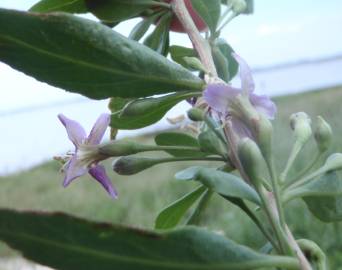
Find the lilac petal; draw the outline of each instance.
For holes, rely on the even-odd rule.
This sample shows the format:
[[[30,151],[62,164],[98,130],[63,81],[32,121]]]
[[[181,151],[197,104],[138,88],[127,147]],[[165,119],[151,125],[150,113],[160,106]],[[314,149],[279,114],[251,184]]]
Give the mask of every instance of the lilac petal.
[[[241,87],[244,93],[251,93],[253,92],[255,88],[255,84],[252,75],[251,70],[247,63],[241,57],[235,53],[232,53],[232,55],[238,63],[239,65],[239,73],[241,81]]]
[[[96,165],[96,166],[92,168],[89,170],[89,174],[96,180],[104,187],[111,197],[116,198],[117,198],[117,193],[110,180],[106,173],[105,168],[101,165]]]
[[[240,138],[244,138],[246,137],[251,138],[253,137],[250,130],[240,119],[234,117],[231,119],[232,125],[232,127],[234,131],[238,136]]]
[[[212,109],[218,112],[220,112],[224,114],[227,112],[229,105],[230,100],[231,100],[237,96],[240,92],[239,90],[228,85],[222,84],[209,84],[206,89],[203,93],[203,96],[205,100]]]
[[[88,138],[87,142],[90,144],[95,145],[100,143],[105,133],[105,132],[109,125],[110,121],[110,114],[103,113],[105,114],[101,114],[95,123],[88,137]]]
[[[86,133],[82,126],[77,122],[68,118],[62,114],[59,114],[58,117],[59,119],[65,127],[69,138],[72,141],[76,148],[81,144],[86,137]]]
[[[274,119],[277,109],[275,104],[269,97],[265,95],[261,95],[251,94],[250,96],[250,100],[252,104],[257,110],[258,111],[264,114],[270,119]]]
[[[87,173],[87,169],[80,165],[77,159],[76,155],[73,155],[71,159],[68,162],[65,167],[65,176],[63,184],[64,187],[68,186],[73,180]]]

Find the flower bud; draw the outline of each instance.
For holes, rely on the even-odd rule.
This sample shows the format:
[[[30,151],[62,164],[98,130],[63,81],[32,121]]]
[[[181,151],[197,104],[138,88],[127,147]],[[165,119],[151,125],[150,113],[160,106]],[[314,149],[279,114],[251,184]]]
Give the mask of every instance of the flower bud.
[[[100,145],[98,150],[101,154],[113,157],[123,156],[135,154],[146,150],[144,146],[134,142],[130,141],[111,141],[111,142],[103,144]]]
[[[260,149],[262,153],[266,159],[270,157],[271,155],[272,149],[273,131],[273,127],[271,122],[267,117],[262,114],[261,113],[259,118],[255,123],[255,130],[256,140]]]
[[[233,0],[232,3],[232,8],[234,12],[234,13],[238,14],[242,13],[246,10],[247,6],[246,1],[244,0]]]
[[[205,114],[203,110],[197,108],[193,108],[187,111],[187,115],[189,119],[196,122],[199,121],[203,121],[204,119],[204,114]]]
[[[328,171],[338,170],[342,169],[342,153],[335,153],[331,155],[327,158],[327,159],[324,165],[325,169]]]
[[[302,144],[305,144],[308,140],[312,134],[311,124],[311,120],[309,116],[306,113],[302,112],[297,112],[299,113],[292,114],[290,118],[290,125],[294,132],[295,139]]]
[[[256,143],[252,140],[248,138],[244,138],[239,142],[238,147],[238,156],[244,171],[248,175],[249,179],[255,186],[259,186],[262,184],[263,174],[265,162],[260,150]]]
[[[113,170],[117,173],[121,175],[131,175],[136,174],[157,164],[161,162],[160,161],[159,159],[148,158],[136,157],[127,156],[129,157],[122,157],[113,162]]]
[[[197,57],[190,57],[187,56],[183,57],[184,62],[186,63],[188,67],[194,70],[201,71],[207,73],[207,71],[201,62]]]
[[[214,132],[210,130],[207,130],[199,134],[198,139],[201,151],[212,154],[217,154],[222,156],[226,156],[227,154],[225,150],[225,147]]]
[[[330,125],[320,116],[318,116],[317,119],[317,127],[314,134],[315,139],[320,152],[324,152],[328,150],[328,149],[331,145],[332,139],[332,130]]]

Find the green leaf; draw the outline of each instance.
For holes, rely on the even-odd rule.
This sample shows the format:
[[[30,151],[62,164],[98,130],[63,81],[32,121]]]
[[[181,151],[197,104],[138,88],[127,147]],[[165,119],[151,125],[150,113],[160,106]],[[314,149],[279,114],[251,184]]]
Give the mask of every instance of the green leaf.
[[[111,97],[140,97],[163,93],[190,90],[201,90],[204,84],[202,80],[198,78],[185,69],[171,62],[152,50],[115,32],[111,29],[98,23],[71,15],[59,13],[39,14],[0,9],[0,25],[8,25],[0,28],[0,60],[8,64],[12,67],[34,77],[39,80],[72,92],[76,92],[91,98],[99,99]]]
[[[297,189],[292,191],[295,197],[302,197],[309,209],[312,214],[319,219],[324,222],[335,222],[342,221],[342,180],[338,176],[337,172],[329,172],[321,177],[305,185],[298,187]]]
[[[173,132],[165,132],[157,135],[156,134],[155,140],[154,138],[156,144],[162,146],[182,146],[195,147],[199,149],[200,151],[199,145],[197,139],[192,136],[185,133]],[[199,151],[183,150],[168,150],[167,152],[172,155],[178,157],[203,157],[207,155],[209,154],[207,154]]]
[[[221,1],[219,0],[191,0],[192,5],[201,18],[205,21],[209,28],[211,32],[211,33],[215,33],[221,13]]]
[[[184,57],[196,57],[197,55],[197,54],[194,49],[180,46],[174,45],[172,46],[170,46],[169,50],[172,60],[176,62],[186,68],[192,70],[191,68],[184,59]]]
[[[84,0],[42,0],[30,8],[31,13],[32,12],[53,12],[60,11],[72,13],[87,13],[87,8],[85,4]]]
[[[144,19],[137,24],[136,24],[132,30],[129,35],[129,38],[133,40],[138,41],[144,36],[152,24],[154,19],[150,17]]]
[[[298,269],[299,265],[295,258],[276,256],[271,256],[258,253],[246,247],[237,244],[230,240],[206,230],[192,227],[164,233],[156,233],[107,224],[90,222],[63,214],[48,214],[28,212],[18,212],[11,210],[0,210],[0,238],[13,248],[19,251],[28,259],[55,269],[72,270],[78,269],[97,270],[111,270],[115,269],[126,270],[221,270],[225,269],[236,270],[245,270],[279,266],[290,269]]]
[[[108,106],[109,110],[113,113],[120,112],[129,101],[132,99],[115,97],[116,98],[111,98],[109,103]],[[113,140],[116,138],[118,131],[118,129],[113,127],[111,127],[110,132],[110,139]]]
[[[155,222],[155,229],[170,229],[175,227],[178,225],[182,218],[189,209],[202,195],[208,188],[201,186],[200,187],[182,197],[168,206],[159,213],[157,218]]]
[[[221,195],[235,198],[239,198],[248,200],[260,206],[260,200],[259,196],[255,190],[240,178],[232,174],[219,171],[215,169],[196,166],[197,167],[191,167],[177,173],[175,177],[180,180],[195,180],[200,182],[207,187],[212,190]]]
[[[155,98],[147,98],[135,100],[127,104],[123,110],[120,113],[112,114],[111,121],[111,127],[122,129],[136,129],[144,127],[153,124],[162,119],[163,116],[174,106],[181,101],[197,94],[194,93],[177,93]]]
[[[171,18],[170,14],[164,14],[166,15],[162,16],[154,30],[151,34],[147,36],[144,42],[144,45],[165,56],[168,54],[169,44],[170,39],[169,36],[169,30],[170,26]]]
[[[150,0],[85,0],[87,6],[89,11],[93,13],[96,17],[103,21],[114,22],[120,22],[140,15],[144,11],[154,6],[152,5]]]
[[[219,75],[220,78],[225,81],[228,82],[235,77],[238,71],[239,66],[237,62],[232,55],[234,51],[230,45],[223,39],[217,39],[214,45],[213,44],[212,50],[215,66],[217,67]]]
[[[199,144],[202,151],[205,152],[212,154],[215,154],[223,156],[227,155],[225,147],[214,132],[212,130],[208,129],[209,130],[204,131],[199,134],[198,139]]]

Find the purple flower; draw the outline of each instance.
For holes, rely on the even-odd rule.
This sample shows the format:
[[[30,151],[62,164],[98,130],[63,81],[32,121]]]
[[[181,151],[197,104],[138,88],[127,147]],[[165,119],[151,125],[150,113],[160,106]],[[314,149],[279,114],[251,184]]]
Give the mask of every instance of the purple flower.
[[[252,106],[257,112],[262,113],[270,119],[273,119],[276,113],[276,107],[269,97],[262,95],[258,95],[254,93],[255,87],[254,81],[249,67],[245,61],[241,57],[234,53],[233,56],[239,64],[239,73],[241,81],[241,87],[237,88],[223,83],[215,83],[209,84],[203,94],[205,100],[211,108],[212,110],[225,117],[229,116],[232,122],[234,130],[239,134],[248,134],[247,128],[242,119],[241,106]],[[241,105],[244,98],[248,100],[248,102]]]
[[[95,123],[88,137],[85,131],[79,123],[68,118],[62,114],[58,114],[59,119],[65,127],[69,138],[75,146],[75,151],[70,154],[64,166],[65,176],[63,184],[64,187],[68,186],[73,180],[88,173],[105,188],[109,195],[116,199],[117,193],[105,171],[105,168],[97,163],[105,158],[102,155],[98,153],[98,145],[101,141],[110,122],[110,114],[102,114]]]

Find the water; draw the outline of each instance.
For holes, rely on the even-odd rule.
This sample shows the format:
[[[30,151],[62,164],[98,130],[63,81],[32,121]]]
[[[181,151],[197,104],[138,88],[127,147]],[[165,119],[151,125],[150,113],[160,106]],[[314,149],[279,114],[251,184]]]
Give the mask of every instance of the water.
[[[25,169],[51,159],[54,155],[61,154],[72,148],[72,145],[67,138],[64,128],[56,117],[58,113],[63,113],[73,119],[77,119],[88,130],[89,130],[99,114],[107,110],[107,101],[97,101],[86,99],[74,94],[69,94],[46,85],[43,85],[43,89],[49,93],[51,88],[51,97],[46,100],[37,100],[35,104],[44,104],[49,101],[56,100],[59,102],[49,109],[48,107],[26,113],[18,111],[14,114],[4,114],[4,109],[0,110],[1,142],[0,161],[0,175],[4,175]],[[328,62],[317,65],[304,65],[281,70],[277,70],[263,73],[256,73],[255,77],[257,88],[257,92],[267,94],[273,96],[300,92],[314,89],[342,84],[342,59],[334,61]],[[146,132],[150,132],[171,127],[171,125],[165,119],[150,127],[135,131],[124,131],[119,133],[119,137],[132,136]],[[188,108],[186,103],[181,103],[168,114],[169,117],[179,115]],[[31,81],[35,84],[39,84],[32,79],[24,76],[25,82]],[[57,104],[61,101],[66,101],[71,103],[61,104]],[[26,92],[26,89],[21,89],[18,94]],[[21,100],[23,105],[25,100]],[[8,110],[12,109],[10,105]]]

